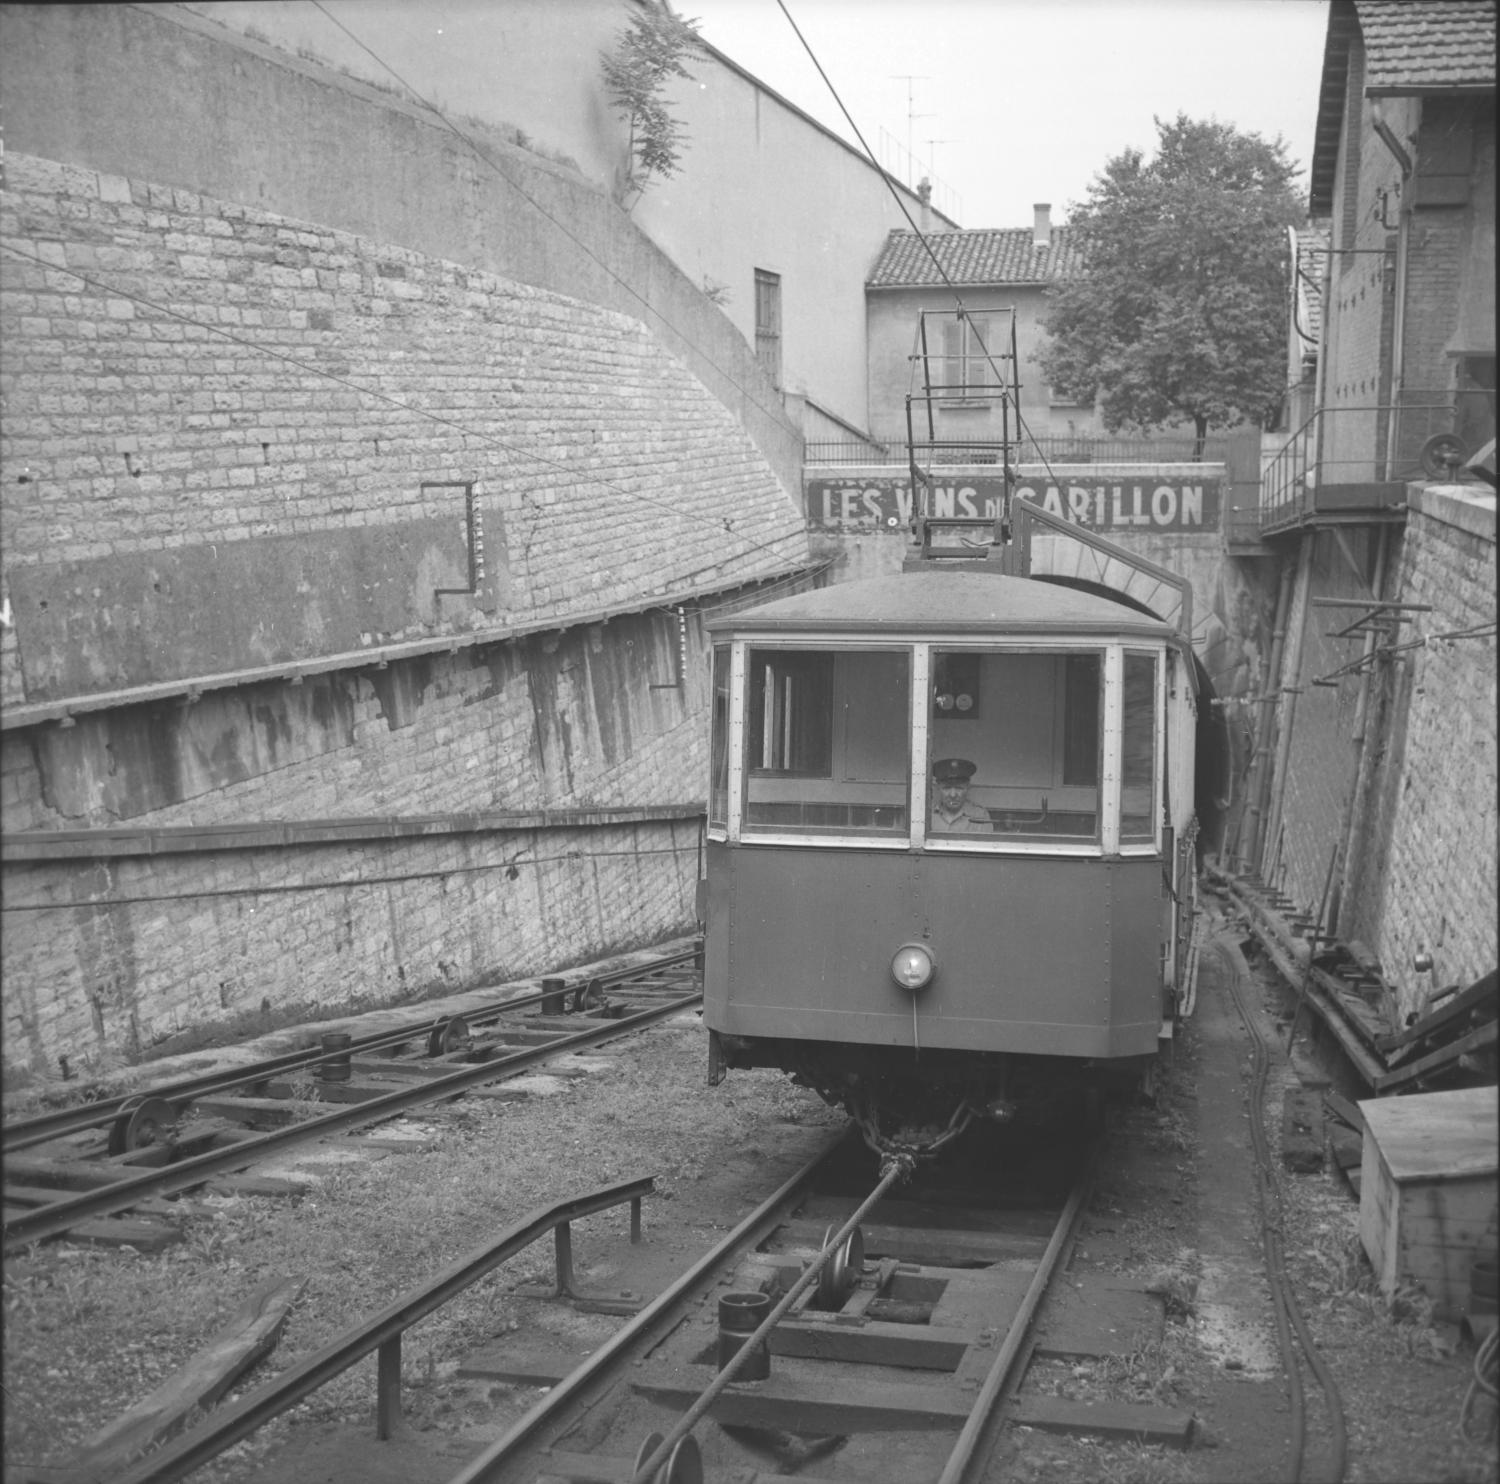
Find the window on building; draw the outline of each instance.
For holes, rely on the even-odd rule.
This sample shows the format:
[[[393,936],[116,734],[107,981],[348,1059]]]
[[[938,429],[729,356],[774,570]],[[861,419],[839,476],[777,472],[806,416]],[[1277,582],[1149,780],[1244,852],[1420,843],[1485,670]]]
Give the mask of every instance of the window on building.
[[[992,389],[1001,385],[1000,368],[1002,353],[1008,353],[1008,344],[1001,344],[1002,330],[1001,317],[977,314],[942,322],[942,359],[940,375],[943,393],[950,398],[960,398]]]
[[[755,341],[757,358],[778,390],[782,384],[781,361],[781,280],[779,274],[757,269],[755,273]]]

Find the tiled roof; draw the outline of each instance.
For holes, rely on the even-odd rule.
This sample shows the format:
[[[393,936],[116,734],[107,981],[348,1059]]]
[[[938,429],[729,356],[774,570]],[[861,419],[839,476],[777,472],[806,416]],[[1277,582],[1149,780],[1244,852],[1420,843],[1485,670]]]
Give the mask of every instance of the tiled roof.
[[[1356,0],[1356,9],[1366,50],[1366,87],[1371,93],[1439,90],[1450,87],[1494,87],[1496,83],[1496,0],[1366,0]]]
[[[1042,284],[1081,276],[1082,264],[1075,237],[1067,227],[1052,227],[1050,247],[1035,248],[1033,228],[964,230],[926,234],[929,252],[916,232],[893,229],[867,280],[867,288],[944,287],[946,279],[955,286]]]
[[[1362,37],[1365,50],[1365,87],[1370,94],[1440,93],[1446,89],[1495,88],[1496,0],[1331,0],[1310,172],[1310,212],[1319,216],[1330,214],[1349,77],[1349,51],[1357,37]]]

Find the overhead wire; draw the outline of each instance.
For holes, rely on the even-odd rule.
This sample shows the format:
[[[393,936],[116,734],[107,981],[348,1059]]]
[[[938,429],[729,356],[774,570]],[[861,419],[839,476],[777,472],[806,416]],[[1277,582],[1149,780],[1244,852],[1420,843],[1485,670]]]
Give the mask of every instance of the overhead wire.
[[[960,317],[968,323],[984,358],[1000,385],[1004,386],[1004,379],[960,294],[927,236],[916,222],[896,189],[889,172],[881,166],[824,68],[787,7],[786,0],[777,0],[778,5],[855,135],[870,162],[886,186],[955,302]],[[1013,404],[1019,430],[1024,430],[1051,478],[1056,478],[1049,462],[1024,422],[1018,398],[1014,398]]]
[[[6,253],[71,277],[91,287],[146,308],[153,313],[198,328],[251,351],[282,362],[308,374],[319,376],[407,413],[427,419],[457,432],[461,437],[472,438],[514,455],[568,474],[585,484],[591,484],[713,529],[737,536],[725,517],[703,516],[638,491],[630,490],[596,474],[582,474],[569,465],[523,445],[468,427],[461,423],[274,348],[240,336],[216,324],[188,315],[170,306],[70,267],[66,268],[10,243],[0,243]],[[750,547],[748,554],[764,549],[766,545],[793,538],[790,532],[771,542]]]

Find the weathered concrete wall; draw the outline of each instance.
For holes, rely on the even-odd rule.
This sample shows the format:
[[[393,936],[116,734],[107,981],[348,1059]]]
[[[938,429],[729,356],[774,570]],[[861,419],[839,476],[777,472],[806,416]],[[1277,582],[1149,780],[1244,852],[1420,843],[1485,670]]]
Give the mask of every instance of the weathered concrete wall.
[[[1357,733],[1360,681],[1354,673],[1331,685],[1315,684],[1349,665],[1361,653],[1362,636],[1340,639],[1331,636],[1357,622],[1364,608],[1320,606],[1318,600],[1370,603],[1375,582],[1378,535],[1373,527],[1352,526],[1336,533],[1327,529],[1301,538],[1310,543],[1305,559],[1309,564],[1303,602],[1288,613],[1288,637],[1301,630],[1300,665],[1284,672],[1282,684],[1295,689],[1280,696],[1279,726],[1289,730],[1284,777],[1268,820],[1265,859],[1275,878],[1295,900],[1314,911],[1337,889],[1342,869],[1329,881],[1330,856],[1336,845],[1342,852],[1349,832],[1359,748]],[[1288,550],[1285,560],[1296,560],[1295,550]],[[1351,913],[1339,912],[1346,925]]]
[[[13,706],[349,653],[395,642],[568,622],[657,594],[722,586],[725,576],[777,570],[806,553],[795,504],[728,410],[634,318],[417,253],[181,191],[8,154],[0,223],[8,244],[0,300],[5,398],[4,571],[15,615],[19,665],[6,666],[3,698]],[[486,575],[470,598],[465,494],[461,482],[477,481]]]
[[[848,421],[864,423],[864,277],[891,229],[906,226],[897,195],[915,217],[923,210],[915,194],[887,180],[862,154],[710,47],[684,59],[690,77],[669,79],[663,99],[685,134],[676,174],[652,179],[644,193],[626,193],[627,129],[602,88],[600,62],[639,7],[637,0],[529,0],[449,5],[436,17],[411,4],[367,4],[339,16],[354,38],[306,3],[212,0],[187,6],[210,21],[300,56],[319,59],[376,87],[392,87],[387,60],[422,97],[438,100],[448,117],[524,132],[538,150],[573,161],[586,179],[625,202],[632,218],[697,287],[713,291],[722,312],[749,345],[756,343],[755,271],[780,275],[782,386],[807,393]]]
[[[1268,840],[1264,860],[1278,882],[1296,902],[1315,911],[1327,885],[1330,852],[1337,841],[1343,853],[1332,884],[1339,936],[1358,939],[1375,951],[1407,1014],[1434,988],[1476,980],[1497,963],[1495,497],[1471,487],[1411,486],[1404,534],[1392,534],[1382,592],[1389,602],[1412,605],[1380,638],[1365,681],[1355,664],[1364,649],[1364,636],[1332,637],[1360,619],[1369,608],[1318,606],[1319,598],[1371,604],[1378,565],[1376,532],[1357,528],[1313,535],[1305,609],[1290,614],[1289,631],[1302,627],[1302,664],[1282,681],[1299,692],[1283,698],[1281,725],[1290,727],[1278,840]],[[1437,960],[1433,975],[1417,975],[1412,960],[1425,949]]]
[[[0,790],[6,828],[3,955],[6,1069],[53,1073],[61,1053],[83,1070],[132,1058],[180,1030],[467,984],[593,958],[690,928],[703,762],[700,601],[806,565],[807,538],[795,489],[801,442],[742,336],[607,195],[573,171],[475,127],[483,156],[417,107],[169,9],[15,6],[4,9],[0,80],[6,104],[0,308],[3,498]],[[82,832],[69,859],[14,840],[17,831]],[[483,521],[484,571],[468,595],[477,552],[462,486],[472,482]],[[637,822],[554,820],[548,811],[622,808]],[[86,832],[124,824],[159,834],[130,849]],[[524,829],[469,814],[520,809],[542,814]]]
[[[193,706],[169,702],[80,715],[74,727],[38,726],[7,733],[0,747],[0,779],[8,844],[1,946],[5,1068],[56,1074],[59,1054],[78,1072],[118,1065],[183,1031],[270,1015],[375,1006],[412,993],[532,974],[692,930],[699,819],[679,816],[702,798],[706,768],[706,688],[699,614],[643,614],[520,641],[307,678],[303,685],[268,684],[207,693]],[[658,814],[638,822],[506,829],[471,815],[625,807]],[[122,822],[147,830],[197,829],[113,850],[96,837],[55,833]],[[235,835],[280,822],[295,844],[239,843]],[[70,860],[41,858],[64,837],[88,852]],[[15,839],[26,830],[50,831],[41,848]],[[362,822],[370,837],[347,839],[349,822]]]
[[[1478,978],[1497,964],[1497,874],[1497,778],[1496,529],[1495,496],[1471,486],[1429,486],[1410,490],[1408,523],[1397,570],[1399,601],[1430,606],[1431,611],[1414,613],[1401,632],[1421,644],[1392,658],[1392,705],[1368,802],[1374,839],[1361,900],[1361,930],[1402,992],[1402,1011],[1411,1011],[1433,989]],[[1416,975],[1412,959],[1424,949],[1436,960],[1431,975]]]
[[[5,98],[6,150],[112,177],[147,182],[363,238],[617,310],[638,320],[722,402],[768,460],[784,488],[795,493],[801,440],[740,330],[596,182],[571,165],[517,145],[517,126],[539,133],[529,116],[462,118],[462,134],[396,92],[386,75],[381,88],[208,22],[177,6],[92,5],[70,6],[0,6],[0,92]],[[528,6],[530,18],[561,42],[577,20],[609,35],[628,18],[622,9],[587,3],[580,7]],[[597,93],[597,49],[587,33],[555,49],[595,91],[585,126],[616,141],[622,130]],[[540,76],[520,38],[500,39],[507,67]],[[262,26],[271,26],[273,12],[306,7],[256,6]],[[561,116],[570,110],[554,88],[546,112]],[[339,33],[322,17],[325,56]],[[525,91],[505,96],[519,109],[528,105]],[[498,89],[484,64],[480,78]]]

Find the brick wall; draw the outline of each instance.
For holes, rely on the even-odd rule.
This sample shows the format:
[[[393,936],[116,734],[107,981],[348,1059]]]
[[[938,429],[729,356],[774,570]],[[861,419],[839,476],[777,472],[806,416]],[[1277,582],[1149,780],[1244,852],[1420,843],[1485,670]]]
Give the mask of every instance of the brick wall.
[[[700,614],[643,614],[540,638],[283,683],[209,692],[198,703],[127,707],[80,715],[73,727],[39,726],[6,733],[0,752],[6,831],[73,829],[83,824],[224,828],[219,847],[63,860],[9,860],[5,868],[3,964],[6,1069],[55,1074],[60,1053],[82,1072],[124,1063],[190,1027],[243,1024],[253,1014],[368,1007],[423,992],[531,974],[692,931],[699,823],[696,817],[577,827],[499,829],[450,820],[467,812],[675,806],[702,800],[706,767],[706,694]],[[347,820],[449,815],[442,835],[234,848],[231,830],[258,821]]]
[[[1399,601],[1429,605],[1432,611],[1414,614],[1407,632],[1424,642],[1394,658],[1388,684],[1392,705],[1369,803],[1374,837],[1366,872],[1361,930],[1401,992],[1403,1013],[1417,1007],[1430,989],[1474,980],[1497,965],[1497,825],[1495,500],[1467,487],[1413,487],[1398,571]],[[1432,976],[1419,976],[1411,969],[1414,956],[1425,947],[1436,960]]]
[[[795,506],[727,409],[630,317],[404,250],[154,185],[8,155],[0,227],[6,241],[0,319],[3,334],[5,579],[20,651],[2,650],[4,699],[12,704],[351,650],[391,640],[576,619],[637,598],[781,570],[807,552]],[[487,543],[487,577],[475,598],[438,598],[436,590],[469,585],[463,497],[433,483],[477,480]]]
[[[1330,858],[1335,843],[1343,844],[1349,827],[1358,754],[1356,732],[1361,679],[1358,673],[1343,676],[1330,685],[1318,685],[1360,657],[1362,637],[1336,638],[1332,635],[1359,620],[1361,608],[1320,605],[1318,599],[1355,604],[1371,600],[1378,538],[1372,527],[1350,527],[1337,532],[1325,530],[1306,536],[1302,560],[1308,563],[1305,603],[1288,614],[1288,639],[1301,628],[1300,664],[1284,674],[1282,684],[1299,688],[1294,697],[1283,697],[1282,726],[1290,715],[1290,735],[1280,811],[1270,820],[1274,835],[1266,841],[1264,859],[1276,883],[1301,905],[1317,913],[1329,892],[1325,921],[1332,919],[1339,876],[1329,883]]]
[[[4,870],[5,1070],[55,1076],[59,1054],[82,1072],[131,1060],[189,1027],[242,1026],[246,1016],[369,1005],[582,961],[691,930],[698,824],[674,817],[704,791],[701,600],[806,563],[802,515],[730,410],[631,316],[395,246],[170,188],[9,153],[0,203],[0,371],[5,539],[0,587],[15,616],[0,645],[7,727],[0,741],[0,796],[7,830],[234,829],[278,822],[448,816],[441,835],[114,855],[103,849],[65,862],[9,854]],[[509,830],[452,820],[467,810],[662,809],[639,823]],[[469,581],[463,496],[425,484],[473,480],[484,519],[486,574],[475,595],[437,595]],[[24,705],[86,703],[73,716],[27,724]]]

